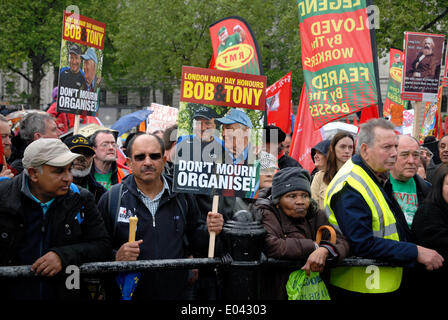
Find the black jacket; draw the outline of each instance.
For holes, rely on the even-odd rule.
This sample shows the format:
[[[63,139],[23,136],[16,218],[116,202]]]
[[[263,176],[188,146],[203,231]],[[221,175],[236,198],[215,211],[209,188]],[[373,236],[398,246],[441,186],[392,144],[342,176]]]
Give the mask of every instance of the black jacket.
[[[445,259],[443,265],[440,269],[433,271],[428,271],[420,267],[420,272],[415,281],[420,293],[424,292],[432,297],[432,295],[438,295],[440,291],[448,282],[448,268],[447,264],[448,256],[448,203],[435,203],[428,200],[420,204],[418,209],[415,215],[411,229],[417,244],[427,248],[435,249]]]
[[[29,178],[23,173],[11,179],[0,183],[0,232],[2,236],[0,240],[0,265],[31,265],[40,257],[51,250],[60,257],[62,264],[62,270],[59,275],[51,278],[41,278],[19,279],[12,281],[5,281],[4,285],[0,284],[2,289],[0,295],[5,294],[8,299],[55,299],[79,296],[79,290],[67,290],[65,284],[66,277],[65,268],[70,265],[79,265],[86,262],[107,260],[107,254],[110,250],[110,241],[102,219],[97,209],[92,194],[79,186],[78,193],[70,189],[66,195],[56,198],[44,216],[40,205],[26,194],[25,182]]]
[[[131,214],[138,217],[136,240],[144,239],[140,249],[139,260],[156,259],[167,259],[186,258],[190,253],[197,257],[200,251],[202,256],[207,249],[209,236],[206,225],[199,217],[199,210],[195,198],[189,194],[171,192],[172,181],[169,177],[165,177],[169,186],[164,192],[161,198],[156,212],[154,221],[151,213],[141,199],[133,175],[128,175],[122,182],[123,187],[121,193],[120,209],[121,213],[114,228],[115,213],[111,212],[108,205],[110,190],[102,196],[98,205],[105,221],[107,229],[113,237],[113,249],[117,250],[128,240],[129,224],[126,220]],[[187,284],[188,270],[173,270],[171,271],[160,271],[144,272],[141,277],[134,293],[133,299],[169,300],[185,298],[184,294]],[[112,295],[116,295],[117,285],[113,290]]]
[[[299,162],[293,158],[285,154],[279,158],[278,161],[278,165],[279,169],[282,169],[288,167],[298,167],[303,168]]]
[[[81,187],[85,188],[92,193],[95,199],[95,202],[98,203],[101,197],[107,190],[93,178],[91,174],[89,174],[81,179],[77,185],[81,186]]]

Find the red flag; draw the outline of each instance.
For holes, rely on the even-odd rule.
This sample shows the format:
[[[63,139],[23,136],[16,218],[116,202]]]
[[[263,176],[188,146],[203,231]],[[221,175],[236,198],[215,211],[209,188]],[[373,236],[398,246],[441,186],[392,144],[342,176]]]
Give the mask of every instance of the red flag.
[[[289,133],[291,129],[290,113],[291,107],[291,71],[289,73],[273,84],[267,88],[266,93],[267,117],[267,125],[274,125],[282,129],[285,133]]]
[[[303,167],[310,172],[314,169],[314,164],[311,158],[311,148],[321,141],[323,140],[320,129],[315,129],[314,126],[313,119],[310,112],[308,102],[306,95],[305,85],[303,85],[296,118],[296,123],[294,127],[294,131],[291,143],[290,156],[295,159],[298,160]]]
[[[263,74],[262,64],[257,42],[253,33],[248,23],[243,18],[236,16],[227,17],[215,22],[209,28],[214,55],[215,69],[258,75]]]
[[[373,105],[373,106],[365,108],[362,110],[361,117],[359,124],[362,124],[366,122],[371,119],[378,118],[379,118],[379,114],[377,105]]]
[[[5,165],[4,160],[4,149],[2,139],[0,135],[0,165]]]
[[[209,66],[209,69],[216,69],[215,61],[215,57],[213,53],[211,59]]]
[[[438,98],[438,107],[435,119],[434,131],[434,135],[439,141],[443,136],[444,134],[443,129],[441,112],[442,94],[443,90],[443,86],[441,86],[439,87]],[[446,134],[446,129],[445,132]]]

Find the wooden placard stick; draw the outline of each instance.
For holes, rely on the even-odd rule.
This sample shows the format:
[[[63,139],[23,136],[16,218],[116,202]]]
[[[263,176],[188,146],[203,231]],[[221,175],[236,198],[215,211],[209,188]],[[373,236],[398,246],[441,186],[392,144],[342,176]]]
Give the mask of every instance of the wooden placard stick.
[[[213,258],[214,256],[215,243],[216,233],[214,232],[210,232],[209,246],[208,257],[209,258]],[[214,195],[213,198],[212,208],[212,212],[217,213],[218,211],[219,196],[218,195]]]
[[[129,237],[128,241],[130,242],[134,242],[135,241],[136,231],[138,219],[138,217],[134,216],[133,216],[129,218]]]
[[[75,116],[74,126],[73,135],[77,135],[79,131],[80,121],[80,116],[81,115],[77,114]]]

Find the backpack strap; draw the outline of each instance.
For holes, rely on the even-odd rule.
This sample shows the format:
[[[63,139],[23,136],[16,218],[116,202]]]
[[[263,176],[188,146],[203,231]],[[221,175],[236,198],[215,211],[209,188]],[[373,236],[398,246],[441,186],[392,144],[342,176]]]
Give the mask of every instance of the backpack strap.
[[[80,225],[83,222],[84,218],[84,213],[82,211],[84,208],[84,206],[82,206],[81,209],[77,214],[75,219],[77,220]],[[71,183],[70,186],[70,188],[74,193],[79,194],[81,194],[80,193],[79,189],[77,185],[73,183]]]
[[[109,212],[112,222],[112,237],[115,237],[117,222],[118,214],[120,209],[121,199],[121,193],[123,186],[121,183],[119,184],[112,185],[108,193],[108,206]]]

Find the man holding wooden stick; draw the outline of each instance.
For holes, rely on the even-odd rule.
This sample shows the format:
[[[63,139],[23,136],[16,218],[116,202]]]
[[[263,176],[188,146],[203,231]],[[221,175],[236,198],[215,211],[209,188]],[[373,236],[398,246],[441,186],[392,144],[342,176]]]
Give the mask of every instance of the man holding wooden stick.
[[[206,226],[199,218],[199,211],[195,198],[190,194],[176,193],[171,191],[172,180],[162,174],[166,160],[163,141],[157,136],[153,134],[142,134],[133,138],[128,145],[128,157],[127,161],[132,173],[119,184],[111,188],[101,199],[99,203],[99,208],[103,215],[107,228],[113,239],[114,259],[118,261],[128,261],[146,259],[171,259],[184,258],[199,253],[203,256],[209,242],[208,232],[219,234],[222,230],[224,220],[221,214],[209,212],[207,217]],[[133,299],[149,299],[160,300],[185,299],[188,286],[187,279],[189,270],[162,270],[143,273],[133,295]],[[135,241],[128,242],[129,222],[132,216],[138,217],[138,221]]]

